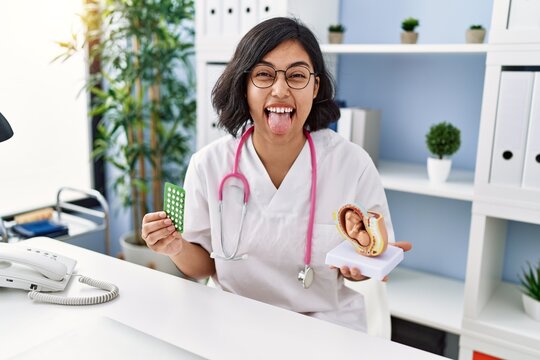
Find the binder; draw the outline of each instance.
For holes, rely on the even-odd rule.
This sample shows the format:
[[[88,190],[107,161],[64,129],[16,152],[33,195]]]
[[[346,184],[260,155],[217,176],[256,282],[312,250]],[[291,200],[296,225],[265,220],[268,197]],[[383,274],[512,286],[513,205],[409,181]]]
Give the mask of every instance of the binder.
[[[69,234],[68,227],[62,224],[53,221],[48,219],[25,223],[23,224],[17,224],[12,227],[12,231],[26,238],[41,236],[56,237]]]
[[[274,7],[278,6],[277,1],[267,0],[261,0],[259,1],[258,12],[258,22],[261,22],[277,15],[277,11]]]
[[[521,187],[525,154],[525,148],[528,126],[534,76],[534,72],[516,71],[502,71],[501,76],[495,127],[494,142],[491,165],[490,183],[496,185]]]
[[[349,108],[340,108],[340,113],[341,115],[337,123],[337,133],[339,134],[347,140],[351,141],[352,131],[352,118],[353,114],[352,113],[353,109]]]
[[[522,0],[511,0],[508,19],[508,30],[523,30],[527,31],[536,30],[540,30],[540,1]]]
[[[205,145],[225,135],[226,131],[220,130],[217,126],[218,116],[212,104],[211,97],[212,90],[219,78],[226,68],[226,64],[222,63],[208,63],[205,65],[206,79],[205,90],[206,98],[204,103],[206,104],[206,118],[202,121],[207,124],[204,128],[206,133],[204,145]]]
[[[527,143],[526,147],[525,156],[523,176],[522,187],[529,189],[540,190],[540,72],[536,72],[534,76],[534,86],[531,104],[531,108],[529,120],[529,126]]]
[[[223,3],[222,15],[223,19],[223,35],[238,35],[240,31],[240,11],[239,0],[224,0]]]
[[[205,33],[208,36],[217,35],[221,35],[222,23],[222,0],[206,0],[206,7],[204,17],[203,16]]]
[[[242,35],[249,31],[253,27],[257,24],[258,20],[258,6],[257,8],[258,1],[254,0],[241,0],[240,11],[240,31]]]
[[[340,108],[341,116],[337,124],[337,132],[345,138],[359,145],[366,150],[377,166],[379,151],[380,129],[380,111],[372,109],[348,108]]]
[[[378,163],[380,132],[380,111],[371,109],[353,109],[351,141],[363,147],[368,153],[376,166]]]

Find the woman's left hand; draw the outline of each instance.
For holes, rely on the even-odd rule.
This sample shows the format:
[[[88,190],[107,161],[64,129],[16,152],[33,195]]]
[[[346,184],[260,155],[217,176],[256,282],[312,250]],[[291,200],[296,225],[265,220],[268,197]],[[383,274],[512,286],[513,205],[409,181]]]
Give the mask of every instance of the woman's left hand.
[[[342,276],[351,281],[361,281],[369,279],[369,277],[362,275],[359,269],[357,268],[350,268],[347,266],[343,266],[339,268],[339,269]],[[331,266],[330,267],[335,269],[335,267]]]
[[[388,244],[394,246],[399,247],[405,252],[410,251],[412,247],[412,243],[405,241],[398,241],[400,242],[390,243]]]
[[[369,277],[362,275],[358,268],[350,268],[347,266],[343,266],[339,268],[339,269],[342,276],[351,281],[360,281],[369,279]],[[389,243],[389,245],[394,246],[401,248],[405,252],[411,250],[412,246],[411,242],[403,241],[393,243]],[[388,276],[384,277],[383,281],[388,281]],[[336,267],[331,266],[334,270]]]

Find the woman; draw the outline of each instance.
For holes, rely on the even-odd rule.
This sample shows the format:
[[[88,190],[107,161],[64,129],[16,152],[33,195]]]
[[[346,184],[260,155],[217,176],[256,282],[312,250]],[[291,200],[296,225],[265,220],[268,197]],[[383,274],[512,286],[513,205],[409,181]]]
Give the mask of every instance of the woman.
[[[197,279],[212,276],[216,284],[225,290],[315,317],[365,331],[365,318],[362,296],[344,286],[343,276],[357,281],[364,279],[358,269],[335,269],[325,265],[325,254],[343,241],[333,222],[332,213],[346,203],[359,203],[384,215],[388,229],[389,241],[393,242],[393,232],[384,190],[373,162],[362,148],[345,140],[326,127],[339,118],[339,109],[333,100],[334,88],[326,69],[318,43],[311,31],[296,20],[285,18],[274,18],[258,24],[242,38],[232,59],[213,90],[213,104],[219,115],[219,124],[231,134],[209,145],[193,155],[185,179],[186,195],[184,233],[180,235],[163,212],[146,214],[142,226],[142,234],[149,247],[157,252],[168,255],[185,275]],[[234,158],[238,158],[238,169],[245,177],[249,187],[249,194],[240,176],[229,177],[224,183],[222,209],[219,200],[222,179],[233,171]],[[240,140],[236,137],[244,127],[252,126]],[[310,165],[316,160],[316,168]]]

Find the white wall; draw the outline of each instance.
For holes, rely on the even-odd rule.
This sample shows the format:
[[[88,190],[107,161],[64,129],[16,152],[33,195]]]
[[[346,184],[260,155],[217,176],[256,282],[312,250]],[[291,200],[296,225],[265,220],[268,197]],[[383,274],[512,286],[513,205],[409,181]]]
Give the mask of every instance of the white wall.
[[[84,57],[81,53],[65,62],[50,62],[63,51],[55,42],[69,39],[73,31],[80,31],[81,27],[75,14],[80,13],[81,1],[69,0],[1,0],[0,5],[0,111],[9,121],[14,131],[13,138],[0,144],[0,216],[23,211],[54,203],[57,189],[63,185],[87,189],[92,187],[90,123],[87,114],[87,99],[84,92],[77,96],[83,85],[86,71]]]

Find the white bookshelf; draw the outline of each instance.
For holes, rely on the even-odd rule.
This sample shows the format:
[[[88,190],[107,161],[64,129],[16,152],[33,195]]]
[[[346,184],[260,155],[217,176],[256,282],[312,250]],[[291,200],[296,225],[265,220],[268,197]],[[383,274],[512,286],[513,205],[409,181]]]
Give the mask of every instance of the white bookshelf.
[[[458,169],[452,169],[451,174],[447,182],[439,184],[435,184],[430,182],[427,175],[427,168],[426,164],[419,164],[398,162],[386,161],[379,161],[378,168],[385,189],[424,195],[434,196],[458,200],[473,201],[474,173],[470,171]]]
[[[502,358],[517,359],[540,359],[540,324],[527,317],[523,310],[518,286],[502,282],[508,220],[540,225],[539,191],[508,190],[495,187],[488,182],[493,148],[493,139],[501,71],[504,66],[540,66],[540,28],[532,32],[519,29],[504,29],[512,4],[524,4],[525,1],[493,0],[492,23],[489,29],[490,43],[480,44],[320,44],[332,71],[337,64],[339,55],[372,54],[405,55],[410,54],[419,57],[423,55],[452,56],[485,56],[486,62],[476,165],[474,171],[453,168],[447,183],[434,185],[428,181],[426,164],[379,160],[378,169],[385,189],[407,193],[471,202],[472,206],[467,265],[464,281],[399,267],[391,273],[387,286],[391,314],[400,318],[460,335],[460,360],[470,360],[476,351]],[[198,81],[207,81],[207,66],[213,62],[227,62],[236,42],[219,37],[211,47],[208,38],[197,42]],[[208,94],[198,87],[198,133],[210,132],[207,122],[209,111],[204,113]],[[348,281],[346,285],[354,289],[355,283]]]
[[[421,324],[455,334],[461,334],[461,322],[463,315],[464,289],[464,283],[458,280],[401,267],[397,267],[390,274],[386,286],[388,297],[388,304],[391,315],[413,322]],[[360,293],[364,292],[364,283],[345,280],[346,286]],[[418,296],[422,293],[426,296]],[[429,296],[425,293],[429,291]]]
[[[521,293],[517,285],[501,282],[484,307],[478,316],[474,318],[464,317],[464,330],[474,338],[479,338],[484,341],[499,343],[505,347],[507,351],[512,353],[511,358],[520,356],[521,352],[534,356],[538,359],[540,352],[540,324],[526,315],[521,304]]]
[[[465,55],[470,54],[486,54],[490,52],[504,53],[509,51],[530,52],[540,51],[540,44],[524,44],[517,47],[513,44],[321,44],[321,50],[327,54],[461,54]]]
[[[518,286],[519,285],[501,282],[478,317],[472,320],[466,319],[468,325],[485,335],[489,335],[498,338],[503,338],[514,343],[519,344],[533,348],[540,352],[540,324],[526,315],[523,310],[522,306],[521,293]]]
[[[407,320],[425,325],[455,334],[461,334],[461,321],[463,317],[464,285],[462,281],[404,268],[398,266],[389,276],[387,287],[391,315]]]
[[[363,53],[382,54],[386,53],[393,54],[411,54],[418,53],[422,54],[437,53],[442,53],[471,54],[486,53],[490,46],[486,44],[321,44],[321,49],[324,53],[333,54],[358,54]]]

